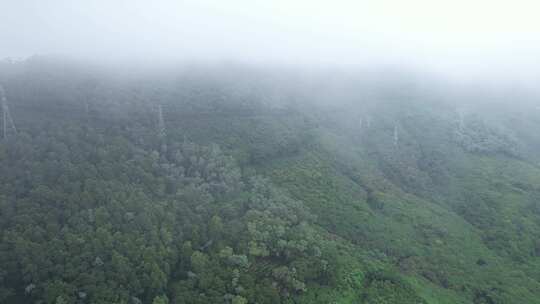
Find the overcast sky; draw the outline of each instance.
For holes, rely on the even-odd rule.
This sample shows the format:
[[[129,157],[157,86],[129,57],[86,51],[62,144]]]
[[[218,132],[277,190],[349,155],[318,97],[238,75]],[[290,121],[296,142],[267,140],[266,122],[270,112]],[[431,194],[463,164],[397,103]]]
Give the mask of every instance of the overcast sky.
[[[24,57],[36,54],[63,54],[103,60],[137,59],[151,62],[157,60],[231,60],[268,63],[332,64],[399,63],[433,67],[453,73],[497,73],[533,79],[539,75],[540,67],[540,0],[375,0],[371,1],[353,0],[185,0],[0,0],[0,57]]]

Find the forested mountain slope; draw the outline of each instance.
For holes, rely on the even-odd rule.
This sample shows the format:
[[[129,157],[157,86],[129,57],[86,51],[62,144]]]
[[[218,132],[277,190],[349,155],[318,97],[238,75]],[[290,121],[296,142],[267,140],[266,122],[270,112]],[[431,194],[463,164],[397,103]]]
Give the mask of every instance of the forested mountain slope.
[[[264,71],[242,67],[185,67],[180,70],[123,74],[46,58],[35,58],[24,62],[0,64],[0,78],[17,131],[9,130],[0,143],[0,303],[473,303],[540,303],[540,132],[540,112],[530,94],[456,86],[393,71],[365,71],[356,76],[320,73],[307,80],[302,74],[284,70]]]

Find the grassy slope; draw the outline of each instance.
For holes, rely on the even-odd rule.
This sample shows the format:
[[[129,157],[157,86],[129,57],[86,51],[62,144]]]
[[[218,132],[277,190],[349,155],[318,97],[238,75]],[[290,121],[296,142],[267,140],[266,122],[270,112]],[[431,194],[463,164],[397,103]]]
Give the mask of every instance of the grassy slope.
[[[381,134],[374,134],[369,143],[377,142],[368,148],[350,135],[330,127],[312,128],[302,122],[302,116],[286,116],[261,116],[257,118],[223,117],[207,125],[203,120],[178,122],[178,126],[193,138],[217,142],[234,152],[237,158],[248,165],[255,160],[257,170],[267,175],[296,198],[303,200],[318,217],[318,222],[339,249],[340,262],[344,269],[338,290],[313,285],[303,299],[308,304],[313,299],[328,299],[338,303],[355,303],[361,298],[365,275],[371,269],[389,269],[400,273],[422,298],[429,303],[461,303],[497,301],[503,303],[540,303],[539,259],[529,256],[516,260],[515,253],[532,251],[539,228],[538,214],[527,211],[533,207],[540,180],[540,169],[528,162],[507,156],[466,153],[444,142],[430,145],[429,140],[444,133],[444,126],[430,130],[420,130],[427,138],[416,138],[406,132],[404,141],[411,141],[402,153],[415,153],[414,141],[425,145],[424,150],[442,151],[441,146],[449,145],[449,151],[443,151],[444,181],[437,183],[425,182],[427,173],[417,168],[411,171],[411,182],[388,175],[397,167],[387,166],[402,162],[407,166],[416,165],[408,156],[385,155],[377,145],[381,143]],[[310,146],[305,146],[297,133],[304,129],[310,129]],[[423,183],[416,191],[411,191],[419,181]],[[416,131],[408,126],[409,133]]]
[[[474,225],[456,212],[450,202],[452,198],[436,201],[405,192],[393,183],[385,179],[372,159],[353,149],[346,149],[349,155],[342,155],[343,143],[338,135],[329,134],[321,137],[320,150],[311,151],[289,158],[277,159],[263,169],[277,183],[288,190],[292,195],[304,201],[319,217],[318,224],[355,245],[353,249],[363,252],[367,258],[379,261],[387,267],[399,269],[422,297],[430,303],[466,303],[486,290],[488,297],[514,302],[518,299],[528,303],[536,303],[540,301],[537,296],[540,284],[524,274],[525,265],[518,265],[484,239],[492,232],[478,224]],[[531,223],[536,217],[523,218],[521,210],[528,207],[527,192],[515,188],[516,182],[522,187],[532,187],[539,184],[540,171],[526,163],[514,159],[468,155],[458,172],[462,175],[452,176],[447,185],[449,192],[458,193],[465,191],[486,195],[500,206],[496,215],[487,215],[501,221],[500,231],[516,230],[511,223],[516,221],[522,227],[534,226],[523,235],[534,238],[534,229],[538,228]],[[339,163],[345,156],[354,172],[341,172]],[[347,291],[342,294],[344,304],[351,297]]]

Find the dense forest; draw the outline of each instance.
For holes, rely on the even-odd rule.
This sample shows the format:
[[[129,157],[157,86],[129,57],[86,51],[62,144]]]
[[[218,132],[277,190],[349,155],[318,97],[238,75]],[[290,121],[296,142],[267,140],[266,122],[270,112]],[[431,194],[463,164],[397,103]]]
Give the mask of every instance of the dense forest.
[[[6,103],[0,151],[0,303],[88,304],[275,303],[472,303],[476,304],[540,303],[540,110],[537,96],[526,91],[458,84],[410,71],[368,69],[349,72],[324,70],[305,72],[231,65],[185,66],[163,70],[118,71],[55,58],[37,57],[22,61],[0,62],[0,83],[5,89]]]

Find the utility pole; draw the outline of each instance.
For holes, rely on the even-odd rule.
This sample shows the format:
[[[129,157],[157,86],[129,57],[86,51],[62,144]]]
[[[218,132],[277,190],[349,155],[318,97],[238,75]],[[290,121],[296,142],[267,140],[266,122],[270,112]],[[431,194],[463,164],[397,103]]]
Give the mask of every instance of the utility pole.
[[[15,134],[17,133],[17,131],[15,125],[11,116],[7,102],[5,91],[2,85],[0,85],[0,96],[2,105],[3,129],[3,139],[7,139],[8,135],[8,131],[7,130],[8,126],[8,122],[9,124]]]

